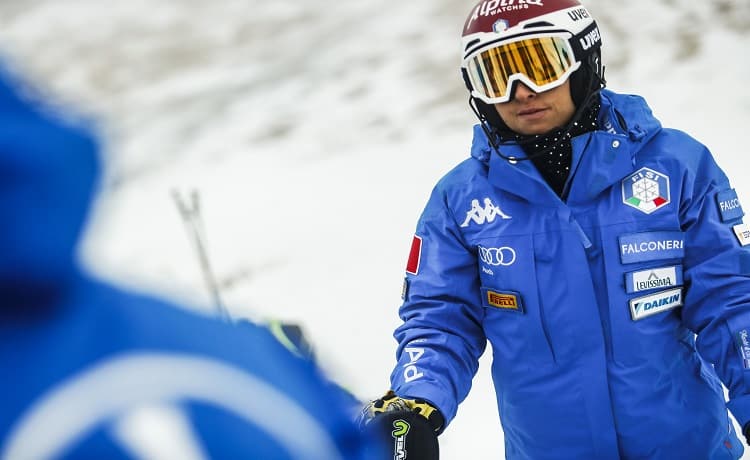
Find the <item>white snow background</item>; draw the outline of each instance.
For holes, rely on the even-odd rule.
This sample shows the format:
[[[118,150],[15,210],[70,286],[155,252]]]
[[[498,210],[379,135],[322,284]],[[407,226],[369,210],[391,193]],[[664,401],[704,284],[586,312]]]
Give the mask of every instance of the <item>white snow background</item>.
[[[449,0],[266,1],[254,0],[131,0],[123,3],[94,0],[1,0],[0,5],[0,49],[15,70],[32,78],[52,100],[96,116],[102,125],[107,172],[81,251],[83,263],[103,278],[210,312],[212,305],[195,254],[170,194],[172,190],[199,191],[209,252],[224,302],[235,318],[277,318],[303,324],[327,373],[366,400],[387,391],[396,345],[390,334],[399,322],[397,315],[404,269],[415,223],[436,180],[468,154],[473,117],[459,73],[461,27],[474,1]],[[590,0],[587,5],[602,29],[609,88],[644,95],[665,126],[683,129],[709,146],[733,182],[746,209],[750,209],[750,185],[747,180],[750,109],[750,3],[746,0]],[[441,439],[443,459],[502,459],[503,439],[490,380],[488,352],[483,358],[472,392]]]

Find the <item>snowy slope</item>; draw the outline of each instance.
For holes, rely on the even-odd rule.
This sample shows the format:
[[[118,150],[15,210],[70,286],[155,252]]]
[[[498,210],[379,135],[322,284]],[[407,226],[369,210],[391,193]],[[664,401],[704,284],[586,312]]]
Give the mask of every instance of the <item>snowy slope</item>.
[[[328,371],[365,399],[386,391],[395,349],[391,334],[396,324],[403,270],[416,219],[436,179],[467,155],[473,119],[458,72],[460,28],[472,2],[445,0],[399,2],[390,0],[263,2],[256,0],[132,0],[128,2],[9,0],[0,2],[0,47],[15,68],[34,77],[42,88],[62,103],[70,103],[100,119],[107,153],[107,176],[81,253],[85,264],[105,278],[144,290],[153,291],[200,309],[212,308],[198,265],[170,196],[171,190],[200,191],[209,248],[224,300],[235,317],[277,317],[303,323]],[[590,0],[588,6],[602,28],[609,86],[616,90],[643,94],[665,125],[683,129],[708,145],[732,178],[742,201],[750,207],[750,187],[745,178],[748,149],[743,136],[750,118],[750,91],[743,78],[750,73],[750,3],[745,0],[632,0]],[[484,357],[473,391],[442,440],[444,458],[501,459],[502,441],[488,371],[488,357]]]

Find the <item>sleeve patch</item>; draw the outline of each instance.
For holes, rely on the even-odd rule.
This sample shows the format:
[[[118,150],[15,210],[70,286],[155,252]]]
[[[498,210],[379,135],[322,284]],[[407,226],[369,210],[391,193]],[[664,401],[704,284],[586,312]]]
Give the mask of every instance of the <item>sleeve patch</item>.
[[[717,193],[716,198],[722,221],[725,222],[740,219],[744,216],[744,212],[738,198],[736,191],[733,189],[728,189],[721,192]]]
[[[401,299],[405,301],[408,297],[409,285],[409,281],[408,277],[405,277],[403,282],[401,295]]]
[[[742,246],[747,246],[750,242],[750,227],[746,224],[738,224],[733,227],[734,232],[739,241]]]
[[[744,369],[750,369],[750,339],[749,334],[747,329],[741,329],[736,335],[736,342],[738,346]]]
[[[414,235],[406,268],[406,272],[410,274],[417,275],[419,270],[421,260],[422,238],[416,235]]]

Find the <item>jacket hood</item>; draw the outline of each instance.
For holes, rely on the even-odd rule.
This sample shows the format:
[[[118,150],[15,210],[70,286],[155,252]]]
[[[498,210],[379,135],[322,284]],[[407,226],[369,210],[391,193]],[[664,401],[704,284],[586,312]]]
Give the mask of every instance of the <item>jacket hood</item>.
[[[601,107],[598,120],[599,130],[614,134],[626,135],[631,140],[644,144],[661,130],[661,123],[654,117],[650,108],[644,99],[640,96],[619,94],[604,88],[601,92]],[[492,150],[487,137],[481,126],[477,124],[474,128],[474,133],[471,151],[471,156],[485,163],[489,162]],[[520,157],[526,156],[522,150],[518,148],[513,150],[513,155]]]
[[[0,228],[0,297],[4,299],[0,307],[18,304],[8,299],[25,298],[63,286],[76,274],[75,249],[87,215],[99,170],[98,147],[91,133],[83,127],[66,123],[41,107],[33,104],[24,97],[29,89],[0,70],[0,213],[4,221]]]

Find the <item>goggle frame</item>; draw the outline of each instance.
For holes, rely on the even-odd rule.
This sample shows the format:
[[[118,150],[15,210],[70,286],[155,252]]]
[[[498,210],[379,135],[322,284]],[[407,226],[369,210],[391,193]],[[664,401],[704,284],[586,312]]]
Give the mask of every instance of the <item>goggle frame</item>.
[[[513,90],[516,82],[521,82],[535,92],[539,93],[553,89],[564,84],[573,72],[580,68],[581,63],[577,58],[574,48],[570,41],[574,37],[569,31],[559,30],[553,30],[542,32],[536,31],[498,39],[468,51],[463,60],[462,66],[467,75],[471,88],[471,95],[488,104],[506,103],[512,99]],[[502,48],[507,49],[519,43],[542,39],[553,39],[553,47],[558,50],[558,45],[562,45],[563,53],[567,53],[570,59],[563,72],[556,76],[554,80],[540,85],[522,71],[510,73],[504,72],[509,76],[504,80],[505,90],[500,96],[493,96],[482,92],[477,88],[488,88],[488,85],[481,81],[477,81],[478,72],[472,70],[472,66],[479,67],[475,64],[476,60],[482,60],[482,54],[494,49]],[[515,65],[522,61],[514,60]],[[486,71],[484,76],[489,76]]]

